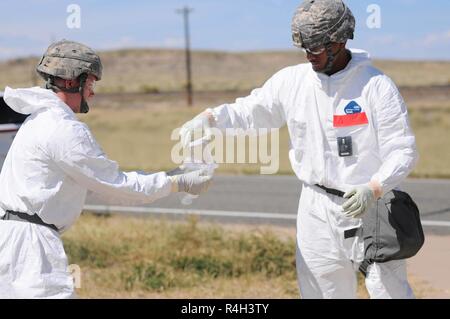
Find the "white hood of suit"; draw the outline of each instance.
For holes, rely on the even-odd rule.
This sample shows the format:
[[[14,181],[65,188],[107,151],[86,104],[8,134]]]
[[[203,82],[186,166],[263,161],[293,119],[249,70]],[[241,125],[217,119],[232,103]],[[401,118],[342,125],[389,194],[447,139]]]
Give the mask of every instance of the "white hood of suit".
[[[7,86],[4,93],[4,100],[9,107],[15,111],[22,114],[32,114],[39,111],[44,108],[60,107],[64,107],[70,109],[53,91],[39,87],[25,88],[13,89]]]

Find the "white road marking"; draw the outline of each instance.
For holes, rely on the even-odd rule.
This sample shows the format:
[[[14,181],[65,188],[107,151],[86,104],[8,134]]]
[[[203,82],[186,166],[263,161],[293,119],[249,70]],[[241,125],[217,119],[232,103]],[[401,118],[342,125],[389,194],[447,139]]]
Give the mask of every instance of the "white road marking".
[[[113,212],[122,213],[155,214],[195,215],[204,216],[229,217],[254,218],[263,219],[273,219],[292,220],[296,220],[297,216],[296,214],[280,214],[274,213],[252,212],[223,211],[213,210],[199,210],[195,209],[191,210],[185,209],[172,209],[162,208],[140,207],[113,206],[97,205],[87,205],[83,208],[88,211],[103,213],[109,213]],[[442,221],[436,221],[422,220],[422,226],[450,227],[450,222]]]
[[[423,226],[431,226],[446,227],[450,227],[450,222],[442,221],[433,221],[423,220],[422,223]]]
[[[289,214],[266,213],[260,212],[222,211],[212,210],[206,210],[192,209],[194,210],[180,209],[154,208],[146,207],[136,207],[114,206],[91,205],[87,205],[83,208],[88,211],[103,212],[103,213],[112,212],[119,212],[140,213],[147,214],[145,213],[160,214],[169,214],[192,215],[214,216],[225,217],[242,217],[266,219],[280,219],[295,220],[297,215]]]
[[[401,186],[409,184],[433,184],[450,185],[450,180],[448,179],[419,179],[409,178],[404,181]]]

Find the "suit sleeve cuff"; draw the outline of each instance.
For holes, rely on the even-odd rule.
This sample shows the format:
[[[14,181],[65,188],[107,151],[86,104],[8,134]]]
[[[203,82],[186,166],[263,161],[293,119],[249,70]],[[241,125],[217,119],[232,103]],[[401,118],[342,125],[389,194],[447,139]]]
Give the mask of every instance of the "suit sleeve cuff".
[[[169,181],[170,179],[171,185],[171,192],[174,193],[178,192],[179,190],[176,176],[168,176]]]
[[[374,194],[376,200],[380,198],[384,195],[382,186],[381,185],[377,180],[373,179],[372,180],[368,185],[372,190]]]

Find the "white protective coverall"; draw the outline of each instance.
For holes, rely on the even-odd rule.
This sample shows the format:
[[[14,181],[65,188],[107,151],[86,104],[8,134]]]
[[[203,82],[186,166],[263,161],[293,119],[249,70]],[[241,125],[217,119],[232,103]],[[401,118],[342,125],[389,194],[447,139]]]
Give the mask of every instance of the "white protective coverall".
[[[67,258],[59,235],[68,229],[78,218],[82,210],[88,190],[99,194],[101,198],[108,197],[115,198],[116,202],[131,203],[149,203],[166,196],[171,192],[171,182],[164,172],[148,175],[140,174],[135,172],[125,173],[120,171],[117,163],[108,159],[95,140],[87,126],[78,120],[72,110],[51,91],[36,87],[28,89],[6,89],[4,96],[6,103],[17,112],[30,115],[20,128],[12,144],[3,166],[0,176],[0,218],[8,210],[38,215],[45,223],[57,225],[59,233],[45,226],[20,221],[0,220],[0,298],[69,298],[75,296],[72,276],[68,271]]]
[[[418,158],[414,136],[409,126],[406,106],[395,85],[387,76],[372,66],[368,53],[360,50],[351,50],[352,58],[345,69],[331,76],[314,72],[310,63],[285,68],[268,80],[262,88],[254,90],[249,97],[237,99],[235,103],[222,105],[212,110],[219,128],[240,128],[244,129],[279,128],[287,124],[291,141],[289,156],[294,172],[304,184],[299,204],[297,223],[297,268],[300,291],[303,298],[355,298],[357,285],[355,271],[364,257],[364,245],[361,237],[344,239],[344,231],[361,226],[361,219],[344,218],[341,206],[345,199],[327,193],[314,185],[318,184],[346,192],[354,186],[376,181],[381,185],[384,193],[398,186],[412,170]],[[366,285],[371,298],[414,298],[406,277],[406,264],[403,260],[371,265],[368,269]],[[353,139],[353,157],[339,157],[337,138],[349,136]]]

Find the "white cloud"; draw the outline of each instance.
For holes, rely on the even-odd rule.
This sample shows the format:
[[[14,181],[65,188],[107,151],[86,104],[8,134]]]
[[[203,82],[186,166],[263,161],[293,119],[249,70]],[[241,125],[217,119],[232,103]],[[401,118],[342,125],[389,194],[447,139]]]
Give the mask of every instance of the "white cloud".
[[[19,53],[21,51],[16,48],[4,47],[0,47],[0,57],[9,56],[13,56]]]
[[[412,5],[417,4],[417,0],[400,0],[401,4],[404,5]]]
[[[105,50],[111,50],[127,48],[180,48],[184,48],[184,38],[170,37],[157,41],[147,41],[140,40],[130,36],[124,36],[115,41],[104,42],[96,46],[96,49]]]
[[[107,41],[96,45],[96,49],[103,50],[110,50],[126,48],[134,48],[145,47],[149,44],[135,39],[134,37],[128,36],[124,36],[114,41]]]
[[[30,52],[30,50],[21,48],[11,47],[0,47],[0,61],[3,60],[15,59],[15,58],[33,55],[36,52]]]
[[[129,36],[123,36],[125,37],[121,37],[116,43],[115,46],[120,47],[124,47],[129,46],[138,45],[138,41],[136,41],[133,37]]]
[[[426,46],[430,46],[442,44],[446,44],[450,43],[450,29],[449,31],[436,33],[432,33],[428,34],[422,39],[422,43]]]
[[[31,32],[30,29],[25,28],[21,29],[14,27],[3,26],[0,30],[0,37],[6,40],[12,41],[16,40],[20,40],[27,39],[28,41],[41,42],[48,42],[50,38],[50,36],[45,34],[45,32]]]
[[[397,39],[395,35],[390,34],[386,34],[386,35],[373,36],[371,37],[369,42],[374,45],[390,45],[396,43]]]
[[[161,46],[165,47],[176,48],[182,47],[184,44],[184,39],[180,38],[174,38],[170,37],[165,39],[164,38],[163,45]]]

